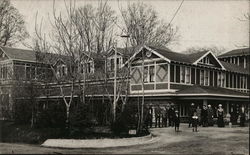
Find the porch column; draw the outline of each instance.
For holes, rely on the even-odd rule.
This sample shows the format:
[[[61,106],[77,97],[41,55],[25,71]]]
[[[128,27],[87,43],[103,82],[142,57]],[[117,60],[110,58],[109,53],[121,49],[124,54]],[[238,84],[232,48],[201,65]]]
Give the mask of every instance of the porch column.
[[[207,99],[203,99],[203,106],[206,105],[207,107]]]
[[[153,105],[152,110],[152,121],[154,124],[155,120],[155,107]]]
[[[226,112],[228,115],[230,110],[229,107],[229,101],[226,101]]]
[[[170,63],[168,63],[168,89],[170,89]]]

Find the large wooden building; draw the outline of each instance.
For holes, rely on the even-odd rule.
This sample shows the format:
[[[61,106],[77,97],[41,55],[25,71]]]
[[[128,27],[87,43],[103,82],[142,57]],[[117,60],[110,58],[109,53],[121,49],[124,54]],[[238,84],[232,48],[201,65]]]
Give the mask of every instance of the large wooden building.
[[[243,106],[249,109],[249,91],[250,85],[249,76],[249,72],[245,67],[249,57],[249,49],[244,49],[244,55],[248,56],[247,58],[238,58],[236,64],[232,62],[231,57],[229,61],[222,55],[218,58],[210,51],[202,51],[191,54],[185,54],[174,52],[167,48],[150,46],[145,45],[130,49],[111,49],[106,60],[106,71],[114,72],[114,59],[117,58],[118,68],[128,67],[130,70],[129,87],[128,91],[129,102],[133,104],[144,97],[145,104],[160,105],[164,105],[170,102],[174,102],[179,110],[181,117],[187,117],[190,104],[193,103],[200,106],[210,104],[214,108],[218,107],[218,104],[222,104],[225,112],[236,116],[240,107]],[[13,80],[18,78],[27,79],[42,79],[46,77],[50,77],[50,72],[48,64],[38,61],[35,51],[17,49],[5,47],[0,47],[0,63],[1,67],[0,74],[1,81],[0,86],[0,99],[1,111],[12,108],[12,93],[10,88],[14,85]],[[39,95],[39,100],[61,98],[59,91],[56,91],[56,84],[54,83]],[[67,74],[67,63],[63,63],[63,59],[59,59],[56,66],[58,74],[63,75]],[[101,95],[102,98],[107,97],[107,90],[103,91],[99,88],[94,88],[90,96],[99,100]],[[90,63],[89,73],[95,72],[94,65]],[[109,89],[109,97],[113,94],[113,84]],[[111,85],[113,80],[113,75],[109,80]],[[239,65],[243,59],[243,66]],[[96,60],[90,59],[92,63]],[[98,84],[98,81],[93,82]]]
[[[226,113],[237,114],[241,106],[248,108],[249,104],[249,90],[250,86],[249,77],[249,71],[243,67],[234,64],[219,60],[211,51],[203,51],[191,54],[183,54],[174,52],[166,48],[159,48],[151,46],[144,46],[136,53],[131,58],[131,69],[130,92],[130,96],[135,98],[144,95],[146,104],[165,104],[169,101],[176,103],[179,109],[181,117],[185,117],[188,116],[188,108],[192,102],[199,106],[210,104],[214,108],[218,107],[218,104],[222,104]]]

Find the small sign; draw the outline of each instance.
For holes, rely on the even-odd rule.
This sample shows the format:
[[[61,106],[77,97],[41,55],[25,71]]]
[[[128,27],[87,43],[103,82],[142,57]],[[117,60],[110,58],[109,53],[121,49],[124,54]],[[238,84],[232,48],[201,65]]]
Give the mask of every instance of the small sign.
[[[135,135],[136,134],[136,130],[129,130],[129,134],[131,135]]]

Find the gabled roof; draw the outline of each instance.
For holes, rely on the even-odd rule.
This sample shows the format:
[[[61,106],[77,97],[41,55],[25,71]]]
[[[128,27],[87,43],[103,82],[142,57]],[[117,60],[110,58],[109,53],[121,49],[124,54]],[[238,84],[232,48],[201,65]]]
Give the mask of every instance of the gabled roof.
[[[195,63],[195,62],[204,56],[206,56],[204,55],[210,51],[205,50],[203,51],[196,52],[194,53],[188,54],[189,59],[191,63]]]
[[[29,61],[35,62],[36,60],[36,55],[35,51],[32,50],[20,49],[10,47],[0,46],[0,49],[2,49],[4,53],[9,57],[7,58],[14,60]]]
[[[118,48],[120,47],[114,48],[113,46],[110,50],[109,48],[107,55],[110,56],[114,54],[114,50],[117,49],[117,53],[124,56],[125,55],[130,57],[131,56],[143,46],[141,45],[137,45],[139,46],[132,47]]]
[[[223,70],[224,68],[224,67],[217,58],[213,55],[211,51],[202,51],[190,54],[186,54],[175,52],[166,47],[157,47],[149,45],[150,46],[145,46],[143,47],[148,48],[158,53],[165,58],[171,61],[182,63],[194,64],[196,65],[199,60],[205,56],[209,54],[211,54],[221,67]]]
[[[178,95],[186,95],[190,94],[195,95],[195,94],[200,95],[222,95],[235,96],[239,96],[248,97],[248,94],[246,93],[241,92],[237,91],[224,88],[219,87],[205,86],[201,86],[196,85],[186,88],[180,90],[175,93]]]
[[[179,52],[174,52],[168,48],[164,47],[160,47],[148,46],[148,47],[157,52],[163,56],[171,61],[182,62],[186,63],[190,63],[190,61],[186,54],[178,53]]]
[[[243,48],[241,49],[236,49],[225,53],[218,56],[220,58],[228,57],[235,56],[250,55],[250,48]]]

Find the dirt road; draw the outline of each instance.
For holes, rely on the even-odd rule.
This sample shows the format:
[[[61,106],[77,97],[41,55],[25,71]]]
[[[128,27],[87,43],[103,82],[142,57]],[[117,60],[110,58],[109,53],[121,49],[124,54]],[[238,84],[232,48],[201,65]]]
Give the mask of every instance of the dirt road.
[[[192,128],[188,128],[186,124],[183,125],[181,125],[181,132],[176,133],[172,127],[164,128],[152,129],[152,134],[156,135],[157,140],[155,143],[151,144],[133,146],[123,147],[110,148],[96,149],[69,149],[49,148],[41,147],[37,145],[19,144],[4,143],[0,143],[0,153],[4,154],[11,153],[21,154],[23,153],[28,154],[33,153],[52,154],[50,153],[63,154],[67,154],[74,153],[72,154],[96,153],[113,154],[111,153],[120,154],[128,154],[130,153],[137,154],[188,154],[249,154],[249,127],[240,128],[242,127],[230,128],[219,128],[215,127],[199,128],[199,132],[192,132]]]

